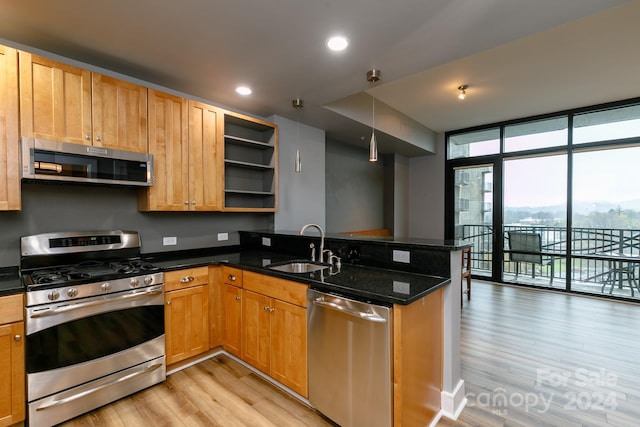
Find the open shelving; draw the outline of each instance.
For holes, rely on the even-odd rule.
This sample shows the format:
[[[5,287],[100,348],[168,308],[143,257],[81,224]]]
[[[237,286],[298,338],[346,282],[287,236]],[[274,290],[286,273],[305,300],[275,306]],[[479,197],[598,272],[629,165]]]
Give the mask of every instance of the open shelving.
[[[276,211],[277,205],[277,125],[242,115],[231,113],[226,113],[224,119],[224,210],[251,211]]]

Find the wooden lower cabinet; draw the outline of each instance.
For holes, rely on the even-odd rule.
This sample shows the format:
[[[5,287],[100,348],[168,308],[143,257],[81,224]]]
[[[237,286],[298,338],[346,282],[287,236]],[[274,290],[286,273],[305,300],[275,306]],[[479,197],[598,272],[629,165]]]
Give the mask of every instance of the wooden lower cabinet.
[[[24,306],[22,293],[10,296],[0,297],[0,426],[9,426],[25,420],[25,377],[24,332],[24,325],[23,316]]]
[[[165,333],[166,359],[167,365],[198,355],[209,350],[209,334],[210,330],[209,313],[209,275],[208,266],[190,269],[174,271],[165,273]]]
[[[427,425],[434,420],[441,407],[442,376],[443,366],[443,290],[439,289],[408,305],[394,305],[393,312],[393,366],[394,394],[394,426],[420,426]]]
[[[223,321],[224,325],[224,331],[223,348],[228,352],[238,357],[241,357],[241,324],[242,302],[242,288],[243,270],[223,265],[222,269],[220,282],[222,286],[222,296],[224,311]]]
[[[253,366],[304,397],[308,397],[307,382],[307,354],[306,285],[248,271],[235,270],[226,270],[224,281],[225,336],[224,345],[225,350]]]
[[[272,305],[274,309],[271,320],[271,376],[278,381],[305,397],[308,397],[307,388],[307,313],[305,308],[274,299]]]
[[[236,286],[231,285],[224,283],[224,296],[223,296],[225,312],[224,320],[225,324],[225,336],[223,344],[223,348],[230,353],[241,358],[241,337],[242,289]]]

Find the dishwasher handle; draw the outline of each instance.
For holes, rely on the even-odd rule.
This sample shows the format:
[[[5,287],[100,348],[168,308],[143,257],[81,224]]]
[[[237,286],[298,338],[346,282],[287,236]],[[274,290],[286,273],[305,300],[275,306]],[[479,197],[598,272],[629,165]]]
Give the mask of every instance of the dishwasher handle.
[[[334,302],[325,301],[323,298],[315,298],[312,302],[316,305],[325,307],[356,317],[369,321],[379,323],[386,323],[388,320],[374,313],[368,312],[359,311]]]

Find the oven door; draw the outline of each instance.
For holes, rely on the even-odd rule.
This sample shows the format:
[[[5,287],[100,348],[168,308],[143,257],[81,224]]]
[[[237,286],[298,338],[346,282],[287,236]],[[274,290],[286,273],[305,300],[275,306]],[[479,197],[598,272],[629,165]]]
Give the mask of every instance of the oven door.
[[[164,357],[164,285],[155,286],[75,301],[62,302],[26,308],[26,365],[29,401],[78,385],[156,358]]]

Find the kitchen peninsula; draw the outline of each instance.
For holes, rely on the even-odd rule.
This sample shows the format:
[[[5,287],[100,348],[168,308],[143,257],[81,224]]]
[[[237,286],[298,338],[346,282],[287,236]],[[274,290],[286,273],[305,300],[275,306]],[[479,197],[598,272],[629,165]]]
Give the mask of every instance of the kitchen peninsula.
[[[222,264],[236,271],[245,271],[252,275],[273,276],[286,282],[306,284],[311,289],[336,293],[359,300],[379,302],[393,306],[393,361],[394,425],[423,425],[435,422],[441,416],[455,418],[465,406],[464,383],[460,376],[460,299],[461,251],[466,245],[462,243],[420,239],[399,239],[391,237],[370,237],[335,234],[325,236],[324,247],[340,258],[340,265],[326,270],[306,273],[288,273],[271,269],[267,266],[290,260],[310,260],[310,244],[318,248],[319,236],[307,235],[301,236],[295,231],[240,231],[240,246],[227,251],[217,250],[209,254],[203,251],[189,251],[167,260],[160,254],[151,255],[152,262],[168,270],[189,268],[200,265],[213,265]]]

